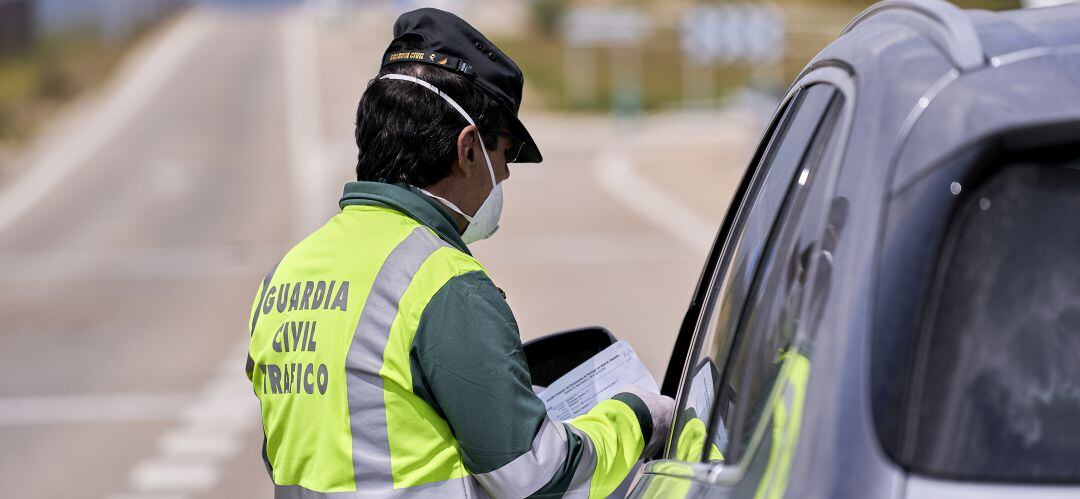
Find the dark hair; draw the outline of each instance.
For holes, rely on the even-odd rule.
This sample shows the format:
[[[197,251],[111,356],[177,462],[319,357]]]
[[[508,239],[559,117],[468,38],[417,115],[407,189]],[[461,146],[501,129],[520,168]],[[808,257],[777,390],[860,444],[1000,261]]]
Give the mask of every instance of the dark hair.
[[[359,102],[356,117],[355,137],[358,150],[356,172],[358,181],[374,181],[401,182],[420,187],[427,187],[446,177],[457,156],[457,139],[460,131],[469,124],[450,104],[429,89],[412,82],[377,78],[369,82]],[[391,73],[410,75],[430,83],[456,101],[474,120],[481,132],[484,145],[491,151],[497,147],[499,131],[507,125],[503,109],[494,98],[462,76],[444,69],[419,63],[402,62],[384,67],[378,77]],[[388,51],[423,50],[422,45],[416,40],[396,40]]]

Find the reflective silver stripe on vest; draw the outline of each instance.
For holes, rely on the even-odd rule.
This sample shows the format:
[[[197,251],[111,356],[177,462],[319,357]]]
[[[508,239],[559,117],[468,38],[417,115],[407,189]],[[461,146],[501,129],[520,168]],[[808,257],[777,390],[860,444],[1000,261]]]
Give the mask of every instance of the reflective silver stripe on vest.
[[[497,497],[528,497],[549,482],[565,461],[568,447],[566,431],[563,424],[552,422],[546,416],[532,443],[531,449],[500,468],[487,473],[474,475],[475,479],[488,491]]]
[[[577,467],[565,494],[563,499],[572,498],[581,498],[588,499],[591,485],[591,480],[597,464],[597,459],[596,450],[592,441],[588,435],[570,424],[565,424],[566,428],[580,438],[582,442],[582,454]]]
[[[358,322],[346,359],[347,390],[353,446],[353,466],[358,495],[365,497],[429,495],[469,497],[470,479],[461,479],[432,484],[394,491],[384,399],[384,385],[379,373],[383,362],[383,356],[398,309],[399,302],[422,265],[439,247],[450,246],[423,228],[417,228],[410,233],[388,256],[378,272]]]
[[[463,477],[432,484],[428,484],[410,487],[406,489],[391,490],[385,489],[377,490],[361,489],[356,492],[340,492],[330,493],[318,492],[294,485],[275,485],[275,499],[384,499],[440,499],[450,497],[461,497],[483,499],[489,498],[471,477]]]
[[[350,492],[327,493],[314,491],[295,485],[275,485],[275,499],[352,499],[360,497],[360,493]]]

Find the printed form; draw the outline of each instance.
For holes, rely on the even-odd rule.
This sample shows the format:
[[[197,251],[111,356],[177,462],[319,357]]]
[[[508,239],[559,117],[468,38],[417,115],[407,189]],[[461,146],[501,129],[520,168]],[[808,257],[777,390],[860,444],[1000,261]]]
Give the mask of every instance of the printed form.
[[[547,408],[549,416],[554,420],[565,421],[585,413],[599,402],[607,399],[621,392],[629,385],[636,385],[647,391],[659,393],[659,389],[655,379],[638,357],[630,344],[624,340],[620,340],[594,356],[569,372],[538,393]]]
[[[717,387],[714,383],[713,371],[714,367],[711,360],[706,359],[699,369],[698,373],[693,377],[687,398],[687,408],[693,408],[697,417],[703,421],[708,421],[711,415]],[[715,437],[714,443],[721,452],[726,452],[729,438],[727,432],[725,422],[719,416],[715,422],[718,428]]]

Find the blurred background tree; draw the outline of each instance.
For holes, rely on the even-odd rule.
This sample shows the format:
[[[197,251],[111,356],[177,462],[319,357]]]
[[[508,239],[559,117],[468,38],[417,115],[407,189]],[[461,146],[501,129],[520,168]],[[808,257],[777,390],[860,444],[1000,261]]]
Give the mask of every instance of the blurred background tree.
[[[141,35],[179,10],[191,4],[191,0],[0,0],[0,168],[4,163],[3,150],[26,139],[65,102],[100,83],[112,73],[124,53]]]
[[[531,0],[529,3],[532,16],[538,29],[546,36],[554,38],[558,36],[559,24],[565,13],[568,0]]]

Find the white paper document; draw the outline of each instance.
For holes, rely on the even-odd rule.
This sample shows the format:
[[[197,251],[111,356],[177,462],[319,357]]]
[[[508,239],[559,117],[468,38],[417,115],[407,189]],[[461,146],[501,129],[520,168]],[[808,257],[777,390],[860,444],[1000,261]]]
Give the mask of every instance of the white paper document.
[[[620,340],[594,356],[569,372],[538,393],[547,408],[549,416],[554,420],[565,421],[585,413],[599,402],[607,399],[623,391],[627,385],[636,385],[651,392],[659,393],[658,385],[652,375],[640,360],[631,346],[625,340]]]
[[[709,359],[700,366],[698,373],[692,378],[690,388],[687,395],[687,407],[693,408],[697,418],[707,422],[711,416],[716,388],[713,378],[712,364]],[[714,442],[720,452],[726,452],[729,437],[724,422],[720,417],[714,422],[718,427]]]
[[[690,388],[687,397],[688,407],[692,407],[700,419],[705,420],[709,417],[713,404],[714,393],[715,389],[713,379],[712,370],[707,363],[702,365],[698,372],[692,379]]]

